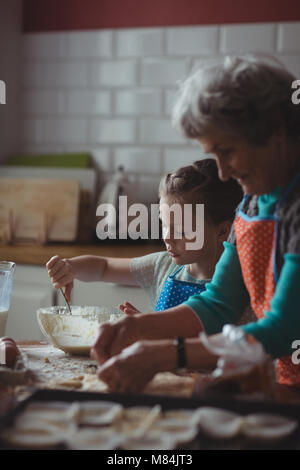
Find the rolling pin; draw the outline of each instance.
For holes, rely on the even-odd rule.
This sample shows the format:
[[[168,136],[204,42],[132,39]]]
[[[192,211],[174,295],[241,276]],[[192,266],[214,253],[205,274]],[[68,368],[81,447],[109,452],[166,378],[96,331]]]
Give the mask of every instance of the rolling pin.
[[[7,337],[3,337],[1,338],[0,339],[0,365],[4,365],[4,366],[12,368],[15,365],[19,351],[16,344],[13,339]]]

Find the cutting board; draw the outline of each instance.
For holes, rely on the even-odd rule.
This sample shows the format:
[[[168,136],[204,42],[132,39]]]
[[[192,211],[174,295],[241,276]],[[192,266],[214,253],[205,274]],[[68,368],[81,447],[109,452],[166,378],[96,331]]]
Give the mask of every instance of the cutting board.
[[[68,179],[80,181],[81,189],[90,191],[95,198],[97,173],[95,169],[91,168],[59,168],[18,166],[0,165],[0,177],[19,178],[31,178],[64,179],[64,180]]]
[[[77,235],[80,194],[80,183],[76,180],[63,180],[43,178],[0,178],[0,227],[6,234],[3,238],[8,237],[9,241],[13,243],[23,242],[44,243],[48,241],[74,241]]]
[[[95,231],[95,225],[97,182],[97,171],[93,168],[61,168],[39,167],[31,167],[0,165],[0,177],[19,178],[37,178],[64,179],[79,180],[81,189],[80,198],[80,202],[79,217],[77,239],[78,243],[87,243],[91,241]]]

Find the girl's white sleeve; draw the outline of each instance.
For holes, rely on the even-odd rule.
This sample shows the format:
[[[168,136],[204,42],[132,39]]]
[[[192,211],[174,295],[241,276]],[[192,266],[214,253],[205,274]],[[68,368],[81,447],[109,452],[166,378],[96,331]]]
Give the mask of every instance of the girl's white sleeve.
[[[158,252],[147,255],[141,257],[133,258],[130,263],[130,270],[135,281],[146,291],[149,296],[151,308],[155,310],[158,298],[168,273],[171,261],[168,253],[166,251],[162,252]]]

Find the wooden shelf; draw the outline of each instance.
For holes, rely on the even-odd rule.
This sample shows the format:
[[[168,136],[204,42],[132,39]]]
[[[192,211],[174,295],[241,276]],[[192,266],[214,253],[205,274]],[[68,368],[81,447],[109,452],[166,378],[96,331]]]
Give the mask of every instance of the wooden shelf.
[[[17,264],[44,265],[52,256],[57,255],[66,258],[89,254],[90,255],[94,255],[121,258],[128,258],[141,256],[158,251],[164,251],[165,248],[163,244],[121,244],[98,244],[75,245],[71,244],[52,244],[40,246],[34,245],[0,245],[0,259],[14,262]]]

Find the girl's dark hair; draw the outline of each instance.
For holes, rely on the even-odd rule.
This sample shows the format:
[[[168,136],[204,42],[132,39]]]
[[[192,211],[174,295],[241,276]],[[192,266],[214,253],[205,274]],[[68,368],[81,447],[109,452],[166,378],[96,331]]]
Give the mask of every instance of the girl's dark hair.
[[[191,165],[179,168],[175,173],[169,173],[161,180],[159,188],[159,196],[162,197],[170,196],[182,203],[190,203],[192,204],[203,203],[205,212],[212,220],[216,224],[226,220],[234,220],[236,209],[244,195],[239,184],[233,179],[224,182],[219,179],[217,166],[214,159],[203,159],[195,162]]]

